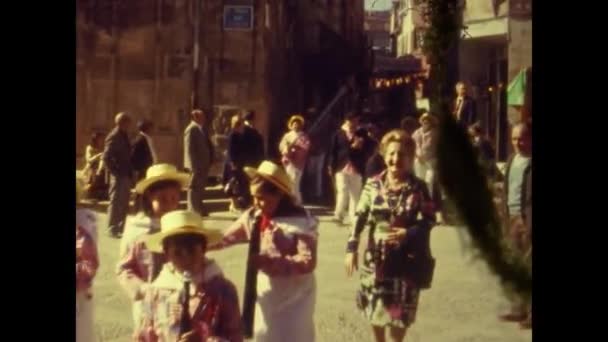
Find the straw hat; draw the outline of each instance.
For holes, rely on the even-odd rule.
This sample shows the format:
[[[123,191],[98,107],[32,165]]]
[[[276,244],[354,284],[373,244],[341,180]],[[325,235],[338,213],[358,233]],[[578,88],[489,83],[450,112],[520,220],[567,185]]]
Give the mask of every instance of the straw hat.
[[[200,235],[206,238],[207,242],[207,246],[213,245],[221,241],[223,235],[221,231],[216,229],[208,229],[203,227],[203,220],[201,216],[193,211],[183,210],[175,210],[166,214],[161,217],[161,231],[157,233],[149,235],[146,241],[147,249],[157,253],[163,253],[163,242],[166,238],[179,235],[188,234],[193,234]]]
[[[299,121],[301,125],[304,125],[305,121],[303,117],[301,115],[297,114],[296,115],[292,115],[288,121],[288,123],[287,125],[289,129],[293,123],[297,121]]]
[[[428,119],[429,120],[431,124],[437,124],[438,122],[437,118],[433,115],[427,112],[426,112],[419,118],[419,122],[422,124],[423,121]]]
[[[250,179],[258,176],[272,183],[284,193],[292,197],[294,197],[292,181],[291,180],[283,168],[276,164],[270,161],[265,160],[261,163],[257,169],[249,167],[245,167],[244,171]]]
[[[170,180],[178,182],[182,187],[186,187],[188,185],[190,178],[189,174],[184,173],[180,173],[175,166],[168,164],[155,164],[148,168],[145,179],[144,179],[137,183],[135,189],[138,194],[143,194],[148,187],[157,182]]]

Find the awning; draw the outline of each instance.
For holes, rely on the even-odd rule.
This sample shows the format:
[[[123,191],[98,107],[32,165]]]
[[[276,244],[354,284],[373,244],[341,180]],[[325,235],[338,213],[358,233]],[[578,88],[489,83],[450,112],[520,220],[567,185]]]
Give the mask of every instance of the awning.
[[[506,36],[508,33],[508,17],[504,16],[504,17],[495,18],[491,18],[487,20],[481,20],[473,22],[465,22],[466,28],[462,30],[462,35],[465,40],[496,36]]]
[[[383,56],[379,55],[374,55],[374,66],[373,70],[374,74],[379,73],[389,73],[412,74],[418,73],[422,72],[422,62],[420,59],[413,57],[408,57],[396,58]]]
[[[511,82],[508,86],[507,91],[507,104],[513,106],[523,106],[525,102],[526,88],[526,69],[522,69],[517,75]]]

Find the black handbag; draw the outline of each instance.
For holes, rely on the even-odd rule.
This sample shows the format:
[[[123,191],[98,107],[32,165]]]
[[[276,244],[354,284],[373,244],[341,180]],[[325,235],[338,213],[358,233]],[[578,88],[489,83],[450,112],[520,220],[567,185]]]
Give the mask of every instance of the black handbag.
[[[411,257],[409,255],[407,258],[404,269],[404,274],[407,279],[412,281],[420,289],[427,289],[431,288],[434,273],[435,265],[435,259],[430,255],[423,255],[415,255]]]

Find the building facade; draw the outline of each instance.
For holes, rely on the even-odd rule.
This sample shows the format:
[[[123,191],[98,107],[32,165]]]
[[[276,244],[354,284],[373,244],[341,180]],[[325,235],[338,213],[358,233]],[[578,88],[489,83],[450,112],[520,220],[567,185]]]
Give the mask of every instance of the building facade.
[[[462,15],[463,28],[458,53],[458,77],[468,85],[472,96],[476,101],[478,115],[486,133],[492,140],[497,150],[499,159],[505,159],[510,150],[508,134],[510,125],[524,118],[524,113],[531,113],[529,103],[524,110],[506,106],[506,88],[510,81],[523,69],[532,70],[532,35],[531,0],[478,0],[476,1],[464,1]],[[413,55],[422,59],[427,75],[430,68],[426,63],[422,49],[425,24],[423,19],[424,1],[416,0],[400,0],[394,2],[391,19],[391,33],[395,42],[397,56]]]
[[[490,0],[486,1],[468,1],[463,16],[464,27],[459,49],[459,71],[460,79],[468,84],[477,103],[479,118],[486,132],[494,143],[499,160],[504,160],[511,151],[510,136],[510,126],[524,118],[523,111],[519,108],[507,106],[506,97],[507,86],[522,69],[531,71],[532,63],[532,33],[531,0]]]
[[[384,11],[368,10],[365,14],[365,20],[364,27],[369,40],[369,43],[376,52],[387,55],[393,55],[393,49],[391,40],[390,29],[391,11],[389,10]]]
[[[120,111],[130,112],[136,119],[150,119],[155,123],[158,154],[161,161],[182,165],[182,133],[189,120],[191,108],[199,107],[216,114],[223,108],[252,109],[257,113],[256,125],[267,140],[267,145],[273,145],[276,139],[273,132],[283,126],[278,125],[289,113],[313,106],[324,107],[328,97],[319,86],[322,80],[311,78],[307,71],[315,66],[307,60],[312,57],[324,67],[352,55],[358,55],[365,43],[363,32],[363,1],[329,0],[319,1],[297,0],[78,0],[77,5],[77,128],[76,132],[77,158],[82,156],[91,132],[108,132],[113,128],[113,116]],[[340,74],[317,71],[338,83],[355,68],[351,67]],[[344,52],[326,48],[328,35],[348,48]]]

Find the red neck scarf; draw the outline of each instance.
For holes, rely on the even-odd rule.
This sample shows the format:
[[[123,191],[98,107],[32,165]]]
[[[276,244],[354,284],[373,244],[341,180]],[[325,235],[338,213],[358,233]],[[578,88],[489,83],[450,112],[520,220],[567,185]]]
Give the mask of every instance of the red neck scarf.
[[[262,232],[266,230],[266,229],[270,227],[270,223],[271,219],[268,215],[264,214],[262,214],[260,224],[260,232]]]

